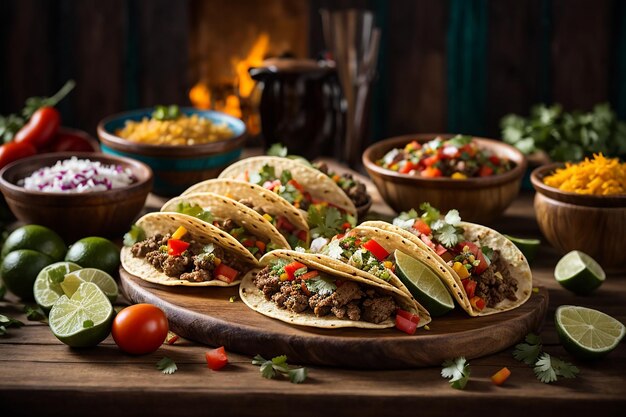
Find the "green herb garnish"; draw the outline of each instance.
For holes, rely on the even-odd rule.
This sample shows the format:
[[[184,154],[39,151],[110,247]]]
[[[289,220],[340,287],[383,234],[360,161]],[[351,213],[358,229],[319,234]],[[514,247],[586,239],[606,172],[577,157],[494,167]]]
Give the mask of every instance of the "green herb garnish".
[[[346,222],[350,223],[352,227],[355,225],[355,219],[351,216],[347,215],[343,217],[340,211],[336,207],[320,206],[319,208],[314,205],[310,205],[307,212],[309,224],[312,238],[323,237],[329,238],[344,232],[343,225]]]
[[[278,375],[289,378],[290,382],[298,384],[304,382],[308,375],[308,371],[306,367],[290,368],[287,362],[287,356],[283,355],[275,357],[270,360],[267,360],[260,355],[256,355],[252,360],[252,364],[255,365],[260,366],[260,370],[261,374],[264,378],[271,379]]]
[[[284,157],[288,156],[288,151],[287,147],[286,147],[280,143],[273,143],[268,149],[266,154],[269,156]]]
[[[128,232],[124,234],[123,238],[123,242],[124,246],[128,247],[132,246],[136,243],[142,241],[146,239],[146,235],[144,230],[139,226],[133,224]]]
[[[155,119],[164,121],[165,120],[174,120],[180,117],[181,113],[180,109],[177,105],[173,105],[167,106],[159,105],[155,107],[154,113],[153,111],[152,116]]]
[[[443,368],[441,372],[442,377],[450,379],[449,383],[452,388],[459,389],[464,389],[469,379],[471,371],[469,364],[464,357],[460,357],[453,359],[444,361],[442,365]]]
[[[155,366],[158,370],[162,371],[163,374],[172,374],[177,371],[177,366],[173,360],[167,357],[163,357],[162,359],[157,362]]]
[[[24,305],[23,310],[23,311],[26,315],[28,321],[34,321],[47,322],[46,316],[45,315],[42,310],[38,307],[34,308],[28,305]]]
[[[7,329],[11,327],[18,328],[16,327],[21,327],[25,324],[24,323],[18,320],[2,315],[0,315],[0,336],[5,334],[7,333]]]
[[[534,373],[541,382],[546,383],[556,382],[559,376],[566,378],[574,378],[579,373],[579,369],[575,366],[558,358],[552,356],[547,353],[543,352],[542,340],[538,335],[531,333],[525,337],[525,343],[516,344],[513,354],[514,358],[528,365],[533,366]]]
[[[327,296],[333,293],[337,288],[336,284],[334,279],[329,278],[321,276],[316,277],[312,278],[305,281],[307,288],[311,293],[315,293],[321,296]]]

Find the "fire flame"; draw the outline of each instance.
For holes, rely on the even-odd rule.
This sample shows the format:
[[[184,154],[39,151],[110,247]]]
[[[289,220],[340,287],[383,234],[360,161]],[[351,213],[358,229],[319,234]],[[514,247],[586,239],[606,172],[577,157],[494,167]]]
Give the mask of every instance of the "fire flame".
[[[241,101],[249,98],[254,90],[255,82],[248,73],[249,68],[261,65],[269,47],[269,35],[264,32],[258,36],[248,54],[243,60],[233,60],[233,67],[236,74],[236,78],[233,83],[234,88],[236,88],[235,93],[228,95],[225,99],[221,99],[213,95],[207,82],[201,81],[192,87],[189,93],[190,100],[194,107],[202,109],[213,109],[224,112],[238,118],[242,118],[242,105]],[[254,115],[248,115],[245,121],[250,131],[259,131],[260,127],[257,119],[258,117]]]

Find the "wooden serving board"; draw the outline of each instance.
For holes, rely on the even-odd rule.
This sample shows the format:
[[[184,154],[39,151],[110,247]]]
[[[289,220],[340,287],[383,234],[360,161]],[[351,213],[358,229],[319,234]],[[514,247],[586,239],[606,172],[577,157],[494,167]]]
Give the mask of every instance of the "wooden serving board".
[[[120,268],[121,288],[132,303],[151,303],[163,309],[168,317],[171,330],[182,337],[213,346],[224,346],[228,350],[252,356],[260,354],[266,358],[284,354],[294,363],[311,364],[372,369],[388,369],[439,365],[446,359],[461,356],[470,359],[495,353],[505,349],[523,339],[528,332],[537,331],[546,315],[548,303],[548,291],[540,288],[524,305],[514,310],[486,317],[471,318],[458,308],[445,316],[433,318],[428,330],[421,328],[412,337],[393,328],[380,330],[354,329],[321,329],[291,325],[265,316],[250,309],[239,299],[231,303],[229,297],[238,296],[238,287],[166,287],[144,281]]]

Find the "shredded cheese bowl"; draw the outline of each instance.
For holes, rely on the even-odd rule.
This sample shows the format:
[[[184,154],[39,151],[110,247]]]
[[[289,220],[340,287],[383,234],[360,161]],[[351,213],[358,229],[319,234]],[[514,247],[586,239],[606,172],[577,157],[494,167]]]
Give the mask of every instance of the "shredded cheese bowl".
[[[608,189],[614,190],[615,183],[609,180],[619,177],[619,172],[609,172],[604,169],[607,161],[600,161],[601,168],[589,169],[589,162],[581,166],[582,171],[576,170],[567,172],[566,164],[558,163],[541,166],[531,172],[531,181],[535,191],[534,208],[538,225],[546,240],[563,254],[573,250],[579,250],[589,255],[601,264],[603,268],[613,271],[621,271],[626,269],[623,252],[626,247],[626,194],[618,193],[598,195],[589,192],[593,190],[597,192]],[[571,180],[564,191],[557,187]],[[597,185],[605,182],[610,184],[605,187]],[[605,180],[597,181],[598,176]],[[613,170],[617,166],[609,165]],[[584,191],[588,193],[575,192]]]
[[[154,107],[117,114],[103,119],[99,124],[97,130],[103,152],[107,154],[129,157],[143,162],[150,166],[154,173],[153,193],[163,196],[176,196],[192,185],[203,180],[216,177],[226,167],[239,159],[246,140],[246,127],[242,121],[224,113],[186,108],[180,109],[181,116],[173,120],[157,120],[153,118]],[[128,139],[119,135],[128,134]],[[208,140],[206,134],[213,135]]]

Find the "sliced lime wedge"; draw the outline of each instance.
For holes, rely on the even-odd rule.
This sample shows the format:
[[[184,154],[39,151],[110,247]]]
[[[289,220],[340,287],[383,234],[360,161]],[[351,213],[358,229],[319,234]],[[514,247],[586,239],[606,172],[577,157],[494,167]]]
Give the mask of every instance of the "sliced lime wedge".
[[[427,309],[432,316],[440,316],[450,311],[454,308],[454,303],[452,298],[446,287],[439,276],[427,266],[419,260],[408,255],[403,252],[397,250],[393,253],[396,261],[396,272],[398,276],[417,300],[421,304]]]
[[[40,271],[36,278],[33,288],[34,298],[38,305],[48,314],[53,305],[64,292],[60,285],[66,274],[81,269],[80,265],[70,262],[58,262],[47,266]]]
[[[564,305],[556,309],[555,322],[560,341],[566,350],[576,357],[583,359],[598,359],[612,351],[619,343],[626,332],[625,327],[622,323],[610,316],[599,311],[583,307]]]
[[[93,268],[84,268],[66,275],[65,280],[71,279],[74,280],[72,276],[82,281],[94,283],[102,290],[112,303],[116,300],[119,293],[118,287],[114,279],[105,271]]]
[[[556,281],[565,288],[579,295],[585,295],[590,293],[601,285],[604,281],[606,276],[604,271],[600,265],[593,259],[585,253],[578,251],[571,251],[562,257],[558,262],[555,268],[554,274]]]
[[[111,303],[104,293],[94,283],[82,282],[70,299],[65,295],[61,296],[53,306],[49,316],[49,325],[54,335],[62,342],[72,347],[82,347],[95,346],[107,337],[110,332],[114,313]]]
[[[532,239],[515,237],[508,235],[503,235],[508,239],[522,252],[529,262],[533,261],[537,253],[540,246],[540,239]]]

